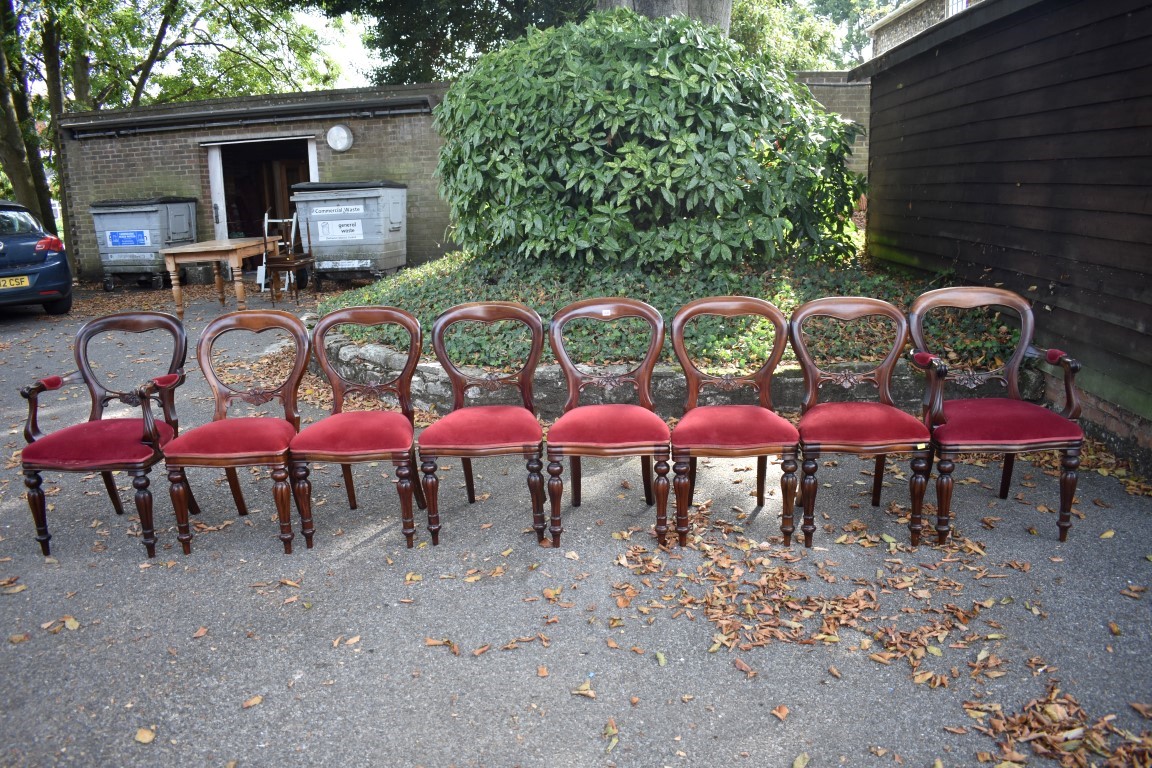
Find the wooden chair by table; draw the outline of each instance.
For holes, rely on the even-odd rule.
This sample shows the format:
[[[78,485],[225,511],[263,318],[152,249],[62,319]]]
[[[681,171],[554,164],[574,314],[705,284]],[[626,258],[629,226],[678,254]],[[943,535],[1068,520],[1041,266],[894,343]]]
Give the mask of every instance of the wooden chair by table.
[[[804,511],[802,529],[806,548],[812,545],[817,480],[818,458],[825,453],[844,453],[876,456],[871,500],[872,506],[879,506],[887,453],[908,452],[912,454],[910,483],[911,509],[909,528],[913,546],[919,545],[922,528],[922,505],[931,465],[928,430],[920,420],[894,406],[890,390],[892,371],[907,341],[908,327],[904,314],[890,303],[867,297],[828,297],[808,302],[795,310],[790,319],[790,340],[802,368],[805,390],[799,427],[803,475],[800,492]],[[825,371],[815,362],[803,325],[812,318],[831,318],[845,323],[873,317],[890,321],[892,328],[889,348],[875,350],[885,355],[872,371],[845,370]],[[820,387],[831,382],[847,389],[866,382],[877,389],[878,401],[819,402]]]
[[[929,371],[929,387],[924,416],[932,431],[932,448],[937,455],[938,541],[944,543],[950,530],[954,461],[959,452],[993,452],[1003,454],[1003,469],[999,497],[1008,497],[1017,452],[1056,450],[1061,452],[1059,540],[1065,542],[1071,525],[1071,512],[1084,434],[1077,421],[1081,408],[1074,381],[1081,364],[1061,351],[1033,346],[1034,317],[1027,299],[1004,289],[976,287],[953,287],[934,290],[921,295],[910,308],[909,320],[916,364]],[[1017,314],[1019,321],[1019,342],[1006,362],[996,367],[950,366],[943,362],[925,334],[925,321],[931,311],[944,308],[1005,308]],[[1025,358],[1036,357],[1062,370],[1066,396],[1064,409],[1059,413],[1023,400],[1019,389],[1020,368]],[[973,390],[987,382],[996,382],[1007,388],[1007,397],[943,398],[947,382]]]
[[[290,291],[295,302],[299,305],[299,281],[308,278],[307,271],[314,268],[315,259],[312,255],[310,233],[307,229],[302,233],[298,226],[297,214],[293,213],[290,219],[269,219],[270,212],[266,212],[264,220],[265,249],[262,263],[257,268],[256,281],[261,291],[265,290],[265,280],[270,286],[272,306],[278,301],[283,277],[283,290]],[[280,239],[274,243],[268,243],[269,236],[278,234]],[[312,284],[313,294],[317,291],[314,279]]]
[[[290,313],[277,310],[245,310],[222,315],[209,322],[202,332],[197,347],[198,365],[213,393],[215,405],[212,421],[187,431],[166,446],[165,459],[171,486],[170,493],[177,518],[178,538],[186,555],[191,553],[192,534],[188,525],[190,491],[186,473],[188,467],[207,467],[224,468],[238,513],[248,514],[236,472],[239,467],[270,467],[273,484],[273,494],[280,525],[280,537],[286,554],[291,554],[293,534],[290,517],[291,493],[288,468],[289,447],[298,430],[297,390],[304,373],[310,350],[308,332],[302,321]],[[281,330],[293,343],[292,364],[284,380],[269,388],[259,382],[226,383],[213,352],[221,337],[229,333],[262,333]],[[278,400],[283,416],[229,417],[229,410],[238,400],[256,407]]]
[[[121,471],[132,477],[137,512],[148,557],[154,557],[156,540],[153,524],[153,504],[148,472],[163,456],[162,450],[180,431],[174,403],[174,389],[183,383],[187,344],[184,326],[171,314],[140,311],[120,313],[98,318],[83,325],[75,337],[74,354],[77,370],[63,376],[49,376],[20,391],[29,404],[24,433],[27,443],[21,459],[29,503],[43,555],[51,554],[41,471],[99,472],[117,515],[124,512],[112,472]],[[134,389],[110,390],[106,381],[92,369],[89,347],[93,340],[106,334],[122,334],[129,339],[138,334],[151,334],[164,339],[164,348],[171,347],[164,374]],[[80,380],[88,389],[91,405],[88,420],[44,435],[39,428],[40,395]],[[107,417],[104,412],[114,400],[140,411],[139,418]],[[156,420],[151,408],[153,401],[161,407],[162,420]]]
[[[331,414],[301,430],[291,441],[289,452],[294,496],[300,511],[302,530],[308,548],[312,547],[314,530],[311,509],[311,484],[309,480],[309,462],[340,463],[350,509],[357,509],[351,464],[356,463],[391,460],[395,468],[401,510],[402,530],[409,548],[413,546],[414,527],[412,507],[414,486],[418,504],[424,508],[424,498],[418,483],[412,483],[415,460],[411,382],[421,355],[422,332],[417,318],[404,310],[383,306],[361,306],[338,310],[324,316],[314,328],[312,345],[317,361],[331,385],[334,399]],[[345,325],[368,326],[398,325],[408,336],[407,355],[403,366],[393,379],[375,383],[363,383],[348,380],[329,356],[327,341],[329,332],[340,333]],[[395,396],[401,411],[383,410],[345,411],[346,401],[352,395],[375,399],[383,404],[384,396]]]
[[[686,376],[687,396],[684,415],[672,430],[671,438],[676,504],[676,529],[681,546],[686,545],[688,530],[688,511],[695,485],[697,457],[757,457],[756,505],[763,506],[768,455],[779,455],[782,460],[781,486],[783,498],[782,532],[787,546],[794,530],[793,515],[798,480],[796,476],[799,435],[795,426],[772,410],[771,377],[784,352],[787,341],[787,321],[779,309],[767,301],[752,297],[726,296],[699,299],[682,307],[674,317],[671,327],[672,345]],[[705,373],[695,363],[685,343],[685,331],[691,321],[701,316],[762,318],[772,324],[774,330],[771,351],[759,369],[746,374],[717,376]],[[728,392],[747,387],[758,393],[758,404],[699,405],[700,392],[706,385]]]
[[[520,455],[526,460],[534,529],[540,542],[544,537],[542,454],[542,427],[536,418],[533,400],[533,379],[543,346],[543,326],[540,316],[526,305],[512,302],[484,302],[458,305],[447,310],[436,319],[432,332],[434,352],[450,380],[453,394],[453,410],[425,429],[418,439],[424,490],[428,508],[428,527],[434,545],[438,544],[440,525],[438,505],[437,461],[444,457],[460,457],[463,468],[468,501],[474,504],[476,496],[471,462],[473,458],[503,455]],[[473,375],[464,370],[448,353],[445,337],[450,328],[462,322],[491,324],[508,321],[524,324],[529,336],[529,349],[520,369],[510,374]],[[471,389],[491,392],[506,386],[518,388],[521,402],[517,405],[466,405],[466,394]]]
[[[668,466],[670,431],[667,425],[655,412],[651,392],[651,377],[663,345],[665,333],[663,319],[655,308],[643,302],[627,298],[594,298],[573,303],[562,309],[552,318],[549,330],[549,342],[567,380],[568,394],[563,415],[554,422],[547,435],[548,491],[551,507],[550,531],[554,548],[558,547],[562,531],[561,508],[563,488],[561,458],[571,457],[571,504],[575,507],[581,504],[581,457],[641,456],[645,502],[656,505],[656,535],[662,546],[667,532]],[[647,324],[648,335],[645,355],[637,367],[627,373],[599,375],[581,370],[568,354],[563,337],[565,325],[579,319],[612,322],[634,317]],[[639,403],[580,404],[581,391],[590,386],[611,388],[628,384],[636,389]],[[651,478],[654,459],[656,478]]]

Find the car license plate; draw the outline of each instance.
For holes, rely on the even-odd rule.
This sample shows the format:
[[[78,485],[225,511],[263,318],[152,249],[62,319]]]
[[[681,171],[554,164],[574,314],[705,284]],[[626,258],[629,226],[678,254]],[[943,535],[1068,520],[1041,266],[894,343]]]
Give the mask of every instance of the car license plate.
[[[16,288],[21,287],[28,287],[30,284],[28,276],[16,276],[14,277],[0,277],[0,289]]]

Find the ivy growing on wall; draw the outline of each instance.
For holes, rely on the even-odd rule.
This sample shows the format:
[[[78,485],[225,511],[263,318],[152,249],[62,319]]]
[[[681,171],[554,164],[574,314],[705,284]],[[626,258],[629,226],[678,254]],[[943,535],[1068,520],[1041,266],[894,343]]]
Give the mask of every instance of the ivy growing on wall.
[[[624,10],[593,14],[585,22],[534,32],[485,57],[453,85],[435,114],[444,142],[438,168],[441,191],[450,208],[456,242],[477,254],[686,269],[769,262],[781,256],[837,257],[852,253],[850,214],[863,186],[844,164],[858,127],[822,110],[806,90],[770,61],[751,56],[719,31],[682,18],[649,19]]]

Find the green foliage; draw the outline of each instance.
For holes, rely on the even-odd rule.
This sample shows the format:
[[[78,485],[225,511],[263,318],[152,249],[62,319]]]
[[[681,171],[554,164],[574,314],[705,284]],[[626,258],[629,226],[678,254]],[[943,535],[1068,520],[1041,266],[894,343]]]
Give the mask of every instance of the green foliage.
[[[824,295],[871,295],[906,308],[918,294],[935,286],[928,277],[908,277],[895,272],[873,269],[852,260],[834,266],[793,260],[764,271],[748,268],[690,272],[671,279],[611,265],[599,268],[548,261],[525,270],[522,262],[493,260],[458,252],[367,286],[325,300],[318,309],[322,314],[341,307],[361,305],[392,305],[414,312],[425,329],[430,329],[436,317],[451,306],[470,301],[512,300],[529,305],[547,321],[560,308],[579,299],[603,296],[626,296],[646,301],[659,309],[668,323],[679,308],[695,298],[716,295],[750,295],[766,298],[787,314],[804,302]],[[770,330],[760,323],[735,323],[714,318],[700,318],[689,326],[688,345],[694,356],[716,370],[751,370],[767,357],[771,343]],[[597,324],[570,327],[566,340],[575,359],[592,364],[638,359],[643,351],[635,342],[635,328]],[[508,350],[518,337],[512,327],[494,327],[448,339],[450,352],[455,360],[500,367],[516,356]],[[868,349],[844,335],[829,334],[820,345],[831,358],[855,359]],[[953,327],[963,335],[978,337],[987,325]],[[879,333],[864,329],[868,342],[883,343]],[[665,362],[674,362],[670,343],[664,349]],[[379,340],[399,346],[400,339],[384,336]]]
[[[719,30],[682,18],[652,20],[621,10],[591,15],[585,22],[534,33],[480,59],[475,68],[455,83],[435,114],[444,141],[439,164],[441,191],[450,207],[455,239],[467,249],[496,258],[549,259],[647,267],[678,266],[681,270],[730,268],[749,263],[767,265],[782,256],[840,257],[852,253],[850,213],[862,186],[844,164],[858,127],[826,113],[776,65],[764,58],[750,58]]]
[[[519,37],[528,29],[552,26],[583,17],[592,7],[592,0],[516,0],[512,2],[493,3],[482,0],[468,0],[464,2],[412,0],[305,0],[304,5],[315,5],[331,16],[352,13],[374,21],[365,41],[367,47],[379,52],[383,64],[372,76],[377,84],[424,83],[452,79],[468,69],[478,56],[501,47],[506,41]]]
[[[839,57],[837,46],[836,25],[828,19],[814,14],[807,3],[794,0],[733,0],[730,35],[751,56],[767,56],[789,71],[836,69]]]

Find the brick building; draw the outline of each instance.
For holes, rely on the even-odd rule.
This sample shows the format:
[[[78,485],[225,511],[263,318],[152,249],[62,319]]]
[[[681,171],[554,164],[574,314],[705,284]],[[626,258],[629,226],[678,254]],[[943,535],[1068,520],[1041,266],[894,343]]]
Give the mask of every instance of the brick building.
[[[90,205],[96,201],[178,196],[197,198],[198,239],[262,234],[264,212],[277,219],[290,217],[292,184],[309,181],[336,182],[387,180],[407,185],[407,249],[409,265],[434,259],[451,248],[446,238],[449,211],[439,197],[434,174],[441,142],[433,126],[432,110],[446,91],[447,83],[225,99],[135,109],[72,114],[62,119],[62,187],[69,218],[68,241],[82,279],[99,279],[102,270]],[[338,124],[350,128],[353,145],[342,152],[330,147],[326,139],[329,129]]]

